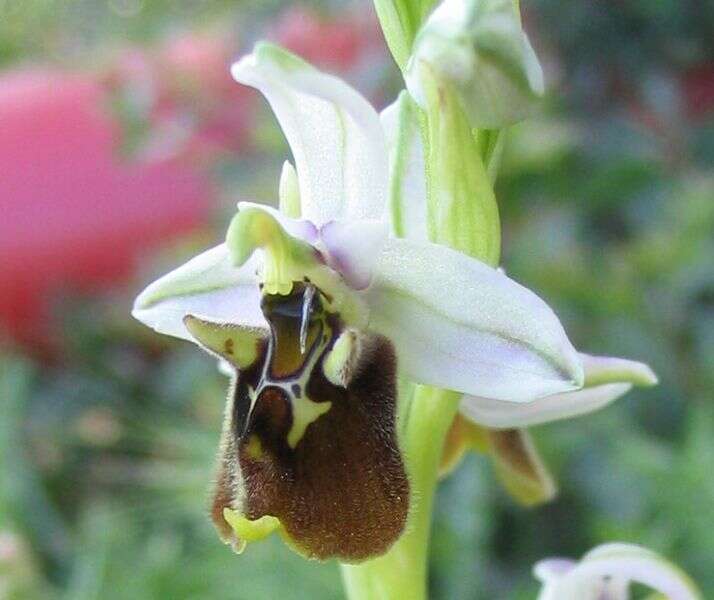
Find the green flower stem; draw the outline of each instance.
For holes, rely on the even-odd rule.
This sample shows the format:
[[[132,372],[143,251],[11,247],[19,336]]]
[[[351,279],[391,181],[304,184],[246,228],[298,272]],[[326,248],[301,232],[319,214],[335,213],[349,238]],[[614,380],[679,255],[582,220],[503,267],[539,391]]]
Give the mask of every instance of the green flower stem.
[[[399,539],[386,555],[358,565],[342,565],[342,573],[347,597],[351,600],[423,600],[427,598],[427,570],[432,508],[444,440],[458,409],[460,395],[454,392],[423,386],[416,386],[401,426],[402,434],[402,445],[409,471],[412,497],[412,509],[405,534]]]
[[[498,264],[500,249],[500,224],[492,183],[498,163],[495,159],[493,172],[489,175],[483,156],[496,157],[499,138],[498,131],[484,133],[480,140],[476,138],[453,94],[447,89],[436,89],[439,82],[435,81],[430,96],[430,110],[419,114],[420,127],[424,142],[429,195],[428,202],[428,229],[431,240],[454,248],[494,266]],[[458,411],[461,395],[456,392],[424,386],[414,386],[412,394],[400,389],[400,441],[405,457],[411,484],[412,508],[406,531],[386,555],[358,565],[341,565],[346,595],[351,600],[425,600],[428,596],[428,558],[432,510],[445,438]]]
[[[410,54],[411,47],[418,24],[414,23],[415,17],[413,8],[410,2],[403,0],[375,0],[374,2],[379,21],[389,48],[399,68],[404,71]]]
[[[438,0],[374,0],[375,7],[386,41],[395,61],[401,70],[404,71],[410,56],[414,40],[423,22]]]
[[[492,182],[496,175],[501,137],[499,131],[485,132],[476,138],[453,92],[431,78],[428,88],[429,110],[417,112],[424,144],[428,194],[428,233],[432,241],[450,246],[493,265],[498,265],[500,249],[500,226]],[[461,395],[452,391],[416,385],[400,386],[399,409],[400,440],[411,483],[411,511],[405,533],[385,555],[358,565],[341,565],[344,585],[348,600],[425,600],[428,596],[428,557],[433,505],[445,438],[458,411]],[[416,32],[435,0],[375,0],[378,15],[389,46],[398,65],[404,71]]]

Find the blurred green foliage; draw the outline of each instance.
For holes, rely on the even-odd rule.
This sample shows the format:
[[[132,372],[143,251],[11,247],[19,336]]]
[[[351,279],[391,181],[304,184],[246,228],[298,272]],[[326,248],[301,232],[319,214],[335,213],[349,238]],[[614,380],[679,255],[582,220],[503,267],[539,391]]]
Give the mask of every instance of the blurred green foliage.
[[[662,378],[658,388],[634,391],[614,406],[587,418],[537,428],[534,433],[562,488],[557,502],[530,512],[515,506],[497,486],[486,459],[473,455],[443,484],[438,497],[432,564],[433,598],[456,599],[533,599],[538,588],[529,571],[533,562],[548,555],[580,555],[593,546],[614,539],[644,544],[674,559],[697,580],[707,597],[714,594],[714,244],[714,154],[712,113],[692,120],[682,114],[679,73],[712,58],[712,7],[705,2],[569,3],[541,0],[524,6],[536,38],[559,68],[544,116],[513,129],[497,190],[504,223],[504,265],[510,275],[541,293],[555,308],[577,346],[585,351],[632,357],[648,361]],[[303,562],[275,539],[252,546],[239,558],[219,543],[206,514],[225,386],[212,361],[184,344],[160,339],[128,320],[132,289],[99,298],[66,298],[60,307],[67,342],[61,357],[48,361],[7,350],[0,366],[0,547],[0,598],[10,600],[59,599],[340,598],[340,581],[336,565]],[[146,0],[10,1],[0,2],[0,64],[40,58],[71,64],[95,45],[144,40],[173,27],[200,26],[207,20],[266,22],[281,3]],[[248,163],[222,169],[226,195],[248,189],[269,200],[273,183]],[[269,154],[261,158],[278,166],[280,158]],[[181,262],[175,252],[165,264]]]

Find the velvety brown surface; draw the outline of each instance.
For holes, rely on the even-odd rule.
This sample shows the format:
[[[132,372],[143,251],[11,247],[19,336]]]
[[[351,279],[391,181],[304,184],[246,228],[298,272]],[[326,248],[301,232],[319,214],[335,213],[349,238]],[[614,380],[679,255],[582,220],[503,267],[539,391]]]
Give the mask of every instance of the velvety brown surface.
[[[286,391],[265,381],[252,411],[248,416],[249,387],[256,389],[261,383],[263,360],[270,360],[266,377],[296,372],[299,334],[303,317],[298,296],[303,291],[299,287],[292,296],[278,299],[268,296],[263,307],[271,328],[271,347],[258,363],[240,375],[235,391],[230,423],[224,434],[223,450],[213,511],[219,530],[226,532],[221,509],[231,504],[235,478],[238,470],[233,453],[237,450],[243,496],[240,509],[251,521],[268,514],[277,517],[294,546],[303,554],[318,559],[338,558],[343,561],[358,561],[385,552],[403,531],[409,507],[409,485],[397,443],[395,430],[396,360],[391,344],[385,338],[373,337],[368,339],[354,376],[346,389],[332,384],[323,375],[322,362],[342,328],[338,317],[325,313],[317,296],[309,314],[307,350],[302,360],[316,350],[322,352],[302,392],[313,402],[332,402],[331,408],[309,425],[293,450],[286,440],[293,420],[291,399]],[[320,347],[325,335],[329,336],[327,346]],[[233,438],[225,439],[229,429]]]

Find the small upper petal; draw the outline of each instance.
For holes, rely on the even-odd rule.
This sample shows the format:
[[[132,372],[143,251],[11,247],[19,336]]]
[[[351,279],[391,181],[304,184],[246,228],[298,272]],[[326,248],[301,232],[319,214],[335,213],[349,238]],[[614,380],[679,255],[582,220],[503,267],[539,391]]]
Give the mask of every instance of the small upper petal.
[[[292,150],[298,177],[302,217],[318,225],[340,218],[381,218],[386,205],[388,184],[388,163],[386,143],[377,113],[363,97],[340,79],[321,72],[289,52],[267,43],[256,45],[253,53],[232,66],[232,75],[238,82],[255,87],[263,93],[273,109]]]
[[[583,382],[582,366],[556,315],[537,295],[510,279],[501,272],[463,254],[442,246],[403,239],[389,239],[376,264],[373,284],[367,292],[371,311],[370,326],[388,337],[396,346],[401,368],[409,378],[422,383],[502,400],[525,401],[581,387]]]
[[[160,333],[194,341],[184,323],[184,317],[190,314],[216,323],[229,322],[254,327],[266,326],[260,307],[260,299],[256,271],[260,263],[260,257],[256,255],[240,268],[233,267],[226,244],[221,244],[199,255],[150,284],[135,300],[132,315],[140,321]]]
[[[327,255],[328,262],[331,267],[341,273],[351,287],[358,290],[368,287],[371,281],[375,263],[388,237],[388,229],[386,223],[382,221],[365,219],[353,221],[333,221],[326,224],[320,229],[320,237]]]
[[[275,219],[290,236],[301,239],[310,244],[315,244],[319,238],[318,228],[311,222],[305,219],[297,219],[289,217],[273,207],[267,205],[251,202],[243,201],[238,203],[238,211],[254,208],[265,211]]]

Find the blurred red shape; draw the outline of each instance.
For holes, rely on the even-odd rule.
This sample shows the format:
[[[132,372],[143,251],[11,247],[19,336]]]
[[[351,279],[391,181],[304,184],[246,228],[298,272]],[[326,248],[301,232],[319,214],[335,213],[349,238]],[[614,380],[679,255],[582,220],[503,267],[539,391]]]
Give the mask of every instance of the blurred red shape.
[[[223,156],[235,156],[249,147],[253,125],[254,109],[257,96],[253,90],[235,83],[230,74],[230,65],[237,53],[237,40],[231,40],[225,32],[199,32],[189,31],[176,34],[152,49],[125,48],[115,59],[103,76],[106,87],[115,97],[131,100],[145,124],[144,141],[141,151],[146,155],[156,157],[182,156],[205,164]]]
[[[325,17],[304,6],[293,5],[281,14],[269,37],[319,67],[339,71],[345,71],[357,67],[361,60],[376,52],[381,52],[383,43],[376,18],[371,9],[357,9],[342,12],[339,16]]]
[[[714,112],[714,62],[709,62],[694,67],[685,72],[682,78],[686,108],[688,116],[694,119],[706,116]]]
[[[107,99],[101,86],[87,76],[32,69],[0,75],[0,261],[0,327],[6,328],[14,338],[24,341],[35,340],[49,329],[48,299],[56,290],[70,288],[91,292],[127,279],[141,255],[169,237],[191,230],[206,220],[212,194],[207,180],[188,166],[175,160],[137,162],[123,161],[116,152],[121,130],[106,110]]]
[[[253,122],[253,108],[256,98],[255,91],[235,83],[230,74],[230,66],[236,56],[236,45],[228,42],[227,35],[189,32],[168,40],[155,56],[155,70],[159,86],[159,94],[155,114],[156,118],[181,118],[182,114],[190,113],[195,126],[186,149],[189,153],[210,156],[217,151],[228,151],[233,154],[242,150],[249,140]]]

